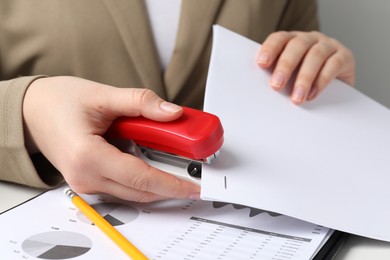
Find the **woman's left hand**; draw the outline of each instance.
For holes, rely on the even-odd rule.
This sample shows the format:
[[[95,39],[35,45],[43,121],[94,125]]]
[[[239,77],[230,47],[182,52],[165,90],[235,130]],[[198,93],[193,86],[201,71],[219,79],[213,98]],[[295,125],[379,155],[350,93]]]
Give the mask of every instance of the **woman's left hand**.
[[[260,67],[265,68],[273,68],[270,84],[275,90],[280,90],[284,88],[292,76],[296,71],[296,79],[292,84],[291,100],[296,104],[302,104],[307,100],[312,100],[323,90],[332,79],[337,78],[350,85],[354,85],[355,77],[355,61],[354,56],[350,50],[337,41],[317,31],[309,32],[299,32],[295,31],[289,32],[282,31],[273,33],[265,40],[257,57],[257,62]]]

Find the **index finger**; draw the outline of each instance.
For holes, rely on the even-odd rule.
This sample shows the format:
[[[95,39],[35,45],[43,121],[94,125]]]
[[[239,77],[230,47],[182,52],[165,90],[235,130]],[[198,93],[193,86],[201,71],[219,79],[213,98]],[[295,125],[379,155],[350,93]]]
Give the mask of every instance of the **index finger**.
[[[288,42],[294,37],[295,37],[295,34],[291,32],[279,31],[280,32],[275,32],[269,35],[263,43],[259,52],[257,56],[257,63],[260,67],[264,68],[268,68],[272,66],[277,59],[280,54],[283,50]]]
[[[96,158],[104,158],[104,161],[110,163],[101,163],[99,170],[103,176],[127,187],[130,189],[156,194],[164,197],[175,198],[199,198],[200,186],[184,180],[165,172],[151,166],[139,158],[123,152],[111,145],[103,142],[100,149],[96,149]]]

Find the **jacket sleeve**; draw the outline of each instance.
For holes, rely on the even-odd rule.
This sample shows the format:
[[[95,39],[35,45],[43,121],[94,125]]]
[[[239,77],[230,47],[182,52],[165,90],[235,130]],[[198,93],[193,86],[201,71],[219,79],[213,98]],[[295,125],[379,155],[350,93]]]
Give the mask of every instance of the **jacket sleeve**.
[[[314,0],[290,0],[286,5],[280,20],[278,26],[277,25],[278,30],[282,30],[289,31],[293,30],[302,31],[306,31],[319,30],[318,12],[317,7],[317,2]]]
[[[54,167],[51,166],[44,157],[38,154],[31,157],[26,149],[25,144],[23,125],[22,106],[25,93],[28,87],[33,81],[42,76],[33,76],[31,77],[22,77],[6,81],[0,81],[0,171],[0,180],[27,185],[35,187],[46,188],[56,185],[62,182],[62,177],[58,172],[54,171]],[[39,169],[34,166],[39,165]]]

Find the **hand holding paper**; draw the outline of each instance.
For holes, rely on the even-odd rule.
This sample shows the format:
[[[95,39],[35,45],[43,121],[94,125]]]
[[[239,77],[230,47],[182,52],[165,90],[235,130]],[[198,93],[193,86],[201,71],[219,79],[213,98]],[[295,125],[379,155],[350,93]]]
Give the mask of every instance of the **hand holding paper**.
[[[280,90],[284,88],[292,77],[294,70],[297,74],[293,84],[293,88],[291,96],[292,101],[296,104],[302,104],[307,100],[312,100],[326,87],[333,78],[337,78],[351,85],[354,85],[355,77],[355,64],[354,57],[351,51],[337,41],[319,32],[314,31],[310,32],[306,32],[292,31],[293,32],[279,31],[271,34],[264,42],[257,58],[257,62],[261,68],[269,68],[274,67],[270,81],[270,85],[276,90]]]

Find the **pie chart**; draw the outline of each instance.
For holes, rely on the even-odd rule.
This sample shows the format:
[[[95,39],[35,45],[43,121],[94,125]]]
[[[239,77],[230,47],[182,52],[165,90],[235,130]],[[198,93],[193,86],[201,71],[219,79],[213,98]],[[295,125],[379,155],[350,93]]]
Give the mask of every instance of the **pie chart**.
[[[122,225],[133,221],[139,216],[139,212],[137,208],[131,206],[126,204],[106,202],[102,203],[99,203],[91,205],[100,215],[108,221],[111,225],[116,226]],[[77,213],[78,220],[79,219],[85,223],[93,225],[93,224],[80,210]]]
[[[87,237],[81,234],[73,232],[63,231],[54,231],[52,232],[47,232],[41,233],[34,235],[23,241],[22,248],[25,252],[31,256],[41,259],[68,259],[80,256],[86,253],[91,249],[92,245],[91,240]]]

